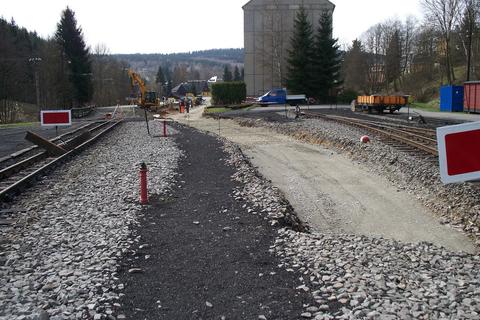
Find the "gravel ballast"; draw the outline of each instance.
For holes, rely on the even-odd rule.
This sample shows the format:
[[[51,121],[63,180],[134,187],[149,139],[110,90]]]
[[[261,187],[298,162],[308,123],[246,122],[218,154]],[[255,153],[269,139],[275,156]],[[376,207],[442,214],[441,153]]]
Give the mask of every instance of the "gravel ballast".
[[[10,217],[14,223],[1,227],[0,282],[0,319],[115,319],[121,306],[118,302],[122,291],[116,281],[118,261],[134,241],[130,237],[130,226],[137,224],[143,208],[138,204],[138,167],[143,160],[148,164],[150,178],[149,185],[151,194],[159,194],[167,192],[173,180],[180,152],[172,139],[147,137],[144,124],[131,122],[123,124],[73,160],[56,169],[54,173],[23,194],[12,204],[12,208],[22,208],[25,212],[17,212]],[[152,130],[156,129],[152,122]]]
[[[421,157],[400,151],[378,140],[374,135],[370,135],[373,143],[365,144],[359,143],[359,138],[366,133],[359,129],[332,122],[319,119],[307,119],[296,121],[267,121],[260,119],[235,118],[239,124],[245,126],[263,126],[280,133],[292,136],[303,141],[326,146],[347,155],[353,160],[375,174],[381,174],[401,190],[405,190],[431,210],[441,218],[442,223],[448,223],[462,230],[476,240],[476,244],[480,246],[480,203],[478,197],[478,187],[470,183],[445,185],[441,183],[438,165],[429,160],[425,160]]]
[[[332,235],[299,233],[287,229],[280,230],[277,241],[270,251],[282,257],[286,267],[301,273],[305,282],[306,289],[310,291],[316,302],[312,307],[311,318],[320,319],[478,319],[480,315],[480,260],[479,256],[462,253],[454,253],[428,243],[404,244],[391,240],[344,234]]]
[[[12,206],[26,210],[14,215],[14,224],[1,227],[0,274],[0,319],[340,319],[478,319],[480,315],[480,260],[477,254],[455,253],[428,243],[407,244],[381,238],[354,235],[309,233],[281,192],[259,174],[236,145],[182,127],[169,139],[147,138],[143,123],[126,123],[57,172],[21,196]],[[312,123],[308,121],[285,125],[293,136],[317,143],[322,142],[344,151],[363,163],[367,153],[382,152],[376,160],[408,161],[411,157],[379,143],[360,145],[356,139],[360,132],[327,123]],[[144,209],[138,205],[138,167],[142,160],[149,165],[150,188],[154,194],[151,205]],[[401,188],[399,177],[414,178],[393,167],[386,172]],[[245,122],[244,124],[270,126],[276,130],[288,131],[279,124]],[[428,195],[428,188],[413,180],[419,194]],[[325,132],[337,138],[323,138]]]
[[[299,232],[297,220],[282,218],[295,215],[282,193],[261,177],[238,148],[231,144],[227,144],[231,163],[238,169],[233,178],[241,179],[243,187],[241,191],[235,191],[234,196],[246,199],[253,210],[266,213],[272,225],[286,226],[278,229],[276,241],[270,248],[270,252],[280,257],[282,269],[298,274],[302,284],[297,286],[297,290],[308,292],[315,302],[305,305],[300,318],[323,319],[477,319],[480,315],[480,256],[464,253],[455,253],[438,246],[424,242],[407,244],[383,238],[345,234],[330,234]]]

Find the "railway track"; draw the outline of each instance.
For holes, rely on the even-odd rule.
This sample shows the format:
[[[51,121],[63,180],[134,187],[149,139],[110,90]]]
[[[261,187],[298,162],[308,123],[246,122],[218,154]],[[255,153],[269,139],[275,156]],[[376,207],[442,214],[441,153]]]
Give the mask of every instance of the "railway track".
[[[304,115],[309,118],[317,118],[329,121],[333,121],[363,129],[369,132],[379,135],[387,143],[396,147],[409,147],[403,151],[420,151],[429,156],[438,157],[436,135],[436,131],[432,129],[422,128],[392,123],[380,122],[334,115],[327,115],[319,113],[304,112]]]
[[[0,201],[2,202],[11,200],[17,194],[34,183],[35,181],[58,165],[64,162],[80,152],[93,143],[99,138],[122,122],[123,121],[104,121],[89,124],[51,140],[53,142],[63,141],[58,144],[68,151],[64,154],[57,157],[52,156],[42,149],[37,146],[30,147],[0,160]]]
[[[0,170],[1,170],[18,162],[34,156],[42,152],[44,150],[36,145],[32,146],[16,152],[4,157],[0,158]],[[106,121],[94,121],[96,122],[91,122],[76,129],[65,133],[61,135],[49,140],[54,143],[62,145],[67,141],[79,133],[92,128]]]

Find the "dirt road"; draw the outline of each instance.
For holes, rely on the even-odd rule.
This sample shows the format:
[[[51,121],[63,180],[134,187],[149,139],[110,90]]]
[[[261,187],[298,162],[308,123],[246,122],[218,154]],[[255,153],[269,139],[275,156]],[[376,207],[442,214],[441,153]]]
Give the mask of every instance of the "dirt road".
[[[382,236],[408,242],[428,241],[456,251],[475,251],[473,244],[465,235],[448,226],[442,225],[426,208],[410,195],[394,187],[383,177],[372,174],[342,155],[322,147],[303,143],[293,139],[262,128],[252,128],[242,127],[230,120],[218,121],[201,117],[202,109],[195,109],[188,115],[178,115],[176,120],[205,131],[214,132],[240,145],[243,151],[259,169],[260,173],[270,180],[283,191],[301,219],[309,224],[313,230],[332,233],[347,233]]]

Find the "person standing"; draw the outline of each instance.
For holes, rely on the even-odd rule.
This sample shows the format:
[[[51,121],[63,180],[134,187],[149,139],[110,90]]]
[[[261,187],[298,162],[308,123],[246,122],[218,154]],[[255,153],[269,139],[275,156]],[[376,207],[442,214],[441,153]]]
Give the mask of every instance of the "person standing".
[[[300,105],[296,105],[295,110],[295,119],[298,119],[299,118],[301,114],[301,110],[299,106]]]
[[[183,113],[185,108],[185,103],[183,99],[180,100],[180,106],[179,104],[180,108],[180,113]]]

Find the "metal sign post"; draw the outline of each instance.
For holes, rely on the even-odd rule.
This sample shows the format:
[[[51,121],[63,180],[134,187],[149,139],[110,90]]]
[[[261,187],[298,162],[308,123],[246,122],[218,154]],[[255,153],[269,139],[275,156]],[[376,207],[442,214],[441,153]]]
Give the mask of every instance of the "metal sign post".
[[[148,135],[150,135],[149,125],[148,120],[147,113],[146,109],[144,109],[145,117],[146,124]]]

